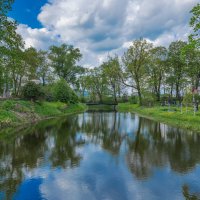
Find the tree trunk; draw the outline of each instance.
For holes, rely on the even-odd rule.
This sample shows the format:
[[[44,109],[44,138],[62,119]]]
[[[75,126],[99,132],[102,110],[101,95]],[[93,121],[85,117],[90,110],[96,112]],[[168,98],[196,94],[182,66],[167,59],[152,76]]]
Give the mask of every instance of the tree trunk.
[[[138,94],[139,101],[139,105],[142,106],[142,98],[140,85],[139,81],[136,81],[137,90]]]

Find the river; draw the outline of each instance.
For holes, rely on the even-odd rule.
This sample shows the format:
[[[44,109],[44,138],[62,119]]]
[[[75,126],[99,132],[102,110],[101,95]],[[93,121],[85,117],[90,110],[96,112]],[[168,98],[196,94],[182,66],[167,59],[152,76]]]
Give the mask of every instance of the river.
[[[29,200],[143,200],[159,200],[200,199],[200,134],[171,127],[164,124],[140,117],[136,114],[112,112],[87,112],[80,114],[41,122],[30,127],[9,131],[0,141],[0,199]]]

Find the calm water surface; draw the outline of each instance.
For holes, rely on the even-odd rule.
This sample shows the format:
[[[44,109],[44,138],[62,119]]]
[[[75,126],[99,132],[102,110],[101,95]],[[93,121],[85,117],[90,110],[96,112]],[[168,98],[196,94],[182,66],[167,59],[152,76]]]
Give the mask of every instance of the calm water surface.
[[[196,134],[191,132],[170,127],[129,113],[99,112],[85,113],[61,119],[47,121],[23,130],[9,131],[5,134],[0,133],[0,199],[29,200],[132,200],[159,200],[200,199],[200,134]]]

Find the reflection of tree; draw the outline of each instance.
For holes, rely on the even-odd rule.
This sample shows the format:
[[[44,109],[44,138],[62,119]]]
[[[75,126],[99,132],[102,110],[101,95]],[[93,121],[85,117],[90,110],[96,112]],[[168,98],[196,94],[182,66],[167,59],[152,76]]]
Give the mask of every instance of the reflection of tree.
[[[16,139],[13,143],[10,143],[6,144],[2,142],[1,144],[0,142],[0,175],[1,179],[0,184],[0,191],[5,191],[6,199],[11,199],[12,196],[23,179],[24,177],[24,173],[25,169],[29,170],[36,167],[40,164],[40,159],[43,155],[45,150],[44,140],[45,142],[45,135],[39,134],[32,134],[30,135],[25,135]]]
[[[69,167],[77,166],[81,160],[81,156],[80,155],[76,153],[76,148],[81,145],[85,143],[85,142],[80,139],[78,141],[76,138],[76,132],[78,125],[77,120],[77,116],[75,119],[75,117],[71,119],[69,119],[59,127],[58,131],[55,133],[54,138],[54,143],[55,145],[53,149],[52,147],[50,158],[53,167],[57,167],[60,166],[64,168]]]
[[[91,112],[89,113],[83,114],[82,118],[81,131],[85,132],[91,139],[91,143],[92,142],[96,144],[101,144],[103,148],[104,149],[115,155],[118,155],[122,142],[126,136],[126,134],[122,133],[119,132],[120,122],[120,114],[115,112],[108,113],[104,112],[105,113],[95,112]],[[84,116],[87,115],[87,117]]]
[[[77,117],[72,119],[58,120],[48,121],[29,128],[30,129],[24,129],[18,137],[12,134],[13,138],[10,143],[8,139],[0,142],[0,191],[5,192],[6,199],[12,199],[13,195],[25,177],[25,172],[30,171],[33,169],[39,167],[47,158],[47,162],[51,161],[51,165],[54,167],[60,166],[63,167],[68,167],[77,166],[80,161],[81,157],[77,154],[75,150],[77,146],[83,145],[85,141],[76,139]],[[50,161],[49,159],[46,155],[50,155]],[[50,141],[50,144],[47,143]]]
[[[143,179],[149,176],[150,174],[150,166],[151,168],[149,161],[148,154],[146,154],[147,151],[149,147],[149,142],[144,137],[141,133],[142,120],[139,120],[139,123],[135,138],[134,142],[133,140],[132,142],[128,137],[128,141],[129,151],[127,155],[127,163],[131,172],[139,179]]]
[[[186,200],[199,200],[200,198],[200,194],[192,194],[190,193],[188,185],[183,185],[182,188],[182,192],[185,199]]]
[[[42,165],[40,164],[46,162],[53,167],[60,167],[64,168],[78,166],[82,157],[77,150],[80,146],[88,142],[99,145],[108,152],[115,156],[119,155],[122,144],[126,151],[126,162],[131,172],[139,179],[143,179],[149,177],[152,173],[154,167],[160,167],[168,165],[175,171],[181,173],[186,173],[195,167],[197,163],[200,163],[200,150],[199,146],[200,142],[200,135],[187,133],[178,129],[168,127],[156,122],[143,118],[139,118],[122,113],[98,113],[86,113],[61,119],[43,122],[29,128],[21,131],[20,135],[10,135],[12,137],[0,142],[0,191],[5,191],[7,199],[11,199],[13,194],[25,177],[25,172],[28,172]],[[133,134],[128,136],[125,125],[130,120],[130,116],[135,125],[138,119],[138,123],[132,130]],[[190,191],[184,186],[184,194],[187,195]]]
[[[200,135],[196,134],[190,134],[178,129],[174,128],[170,128],[161,124],[144,118],[139,118],[139,126],[134,139],[128,138],[127,141],[128,144],[127,163],[132,173],[139,179],[144,178],[151,174],[153,167],[160,167],[168,164],[169,163],[172,169],[180,173],[186,173],[195,167],[200,161],[199,155],[200,153],[199,145],[200,141]]]

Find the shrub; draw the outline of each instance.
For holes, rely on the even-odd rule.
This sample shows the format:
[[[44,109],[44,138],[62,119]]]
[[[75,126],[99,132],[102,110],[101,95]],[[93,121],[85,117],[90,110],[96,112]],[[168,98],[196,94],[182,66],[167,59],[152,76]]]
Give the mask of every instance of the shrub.
[[[137,104],[138,102],[138,97],[133,95],[129,98],[129,102],[132,104]]]
[[[142,100],[142,105],[145,106],[149,106],[149,107],[153,106],[156,102],[156,98],[153,94],[146,92],[145,92],[143,97]]]
[[[54,98],[54,93],[53,89],[54,85],[50,84],[52,85],[44,86],[43,89],[44,95],[44,99],[49,102],[53,102],[56,101],[55,96]]]
[[[53,90],[54,98],[58,101],[66,103],[71,103],[73,104],[78,102],[78,97],[75,93],[70,87],[64,79],[63,79],[59,81],[54,85]]]
[[[23,87],[22,94],[24,99],[28,100],[35,101],[44,97],[44,93],[43,93],[41,88],[39,84],[38,86],[36,83],[29,81],[31,82],[29,82]]]

